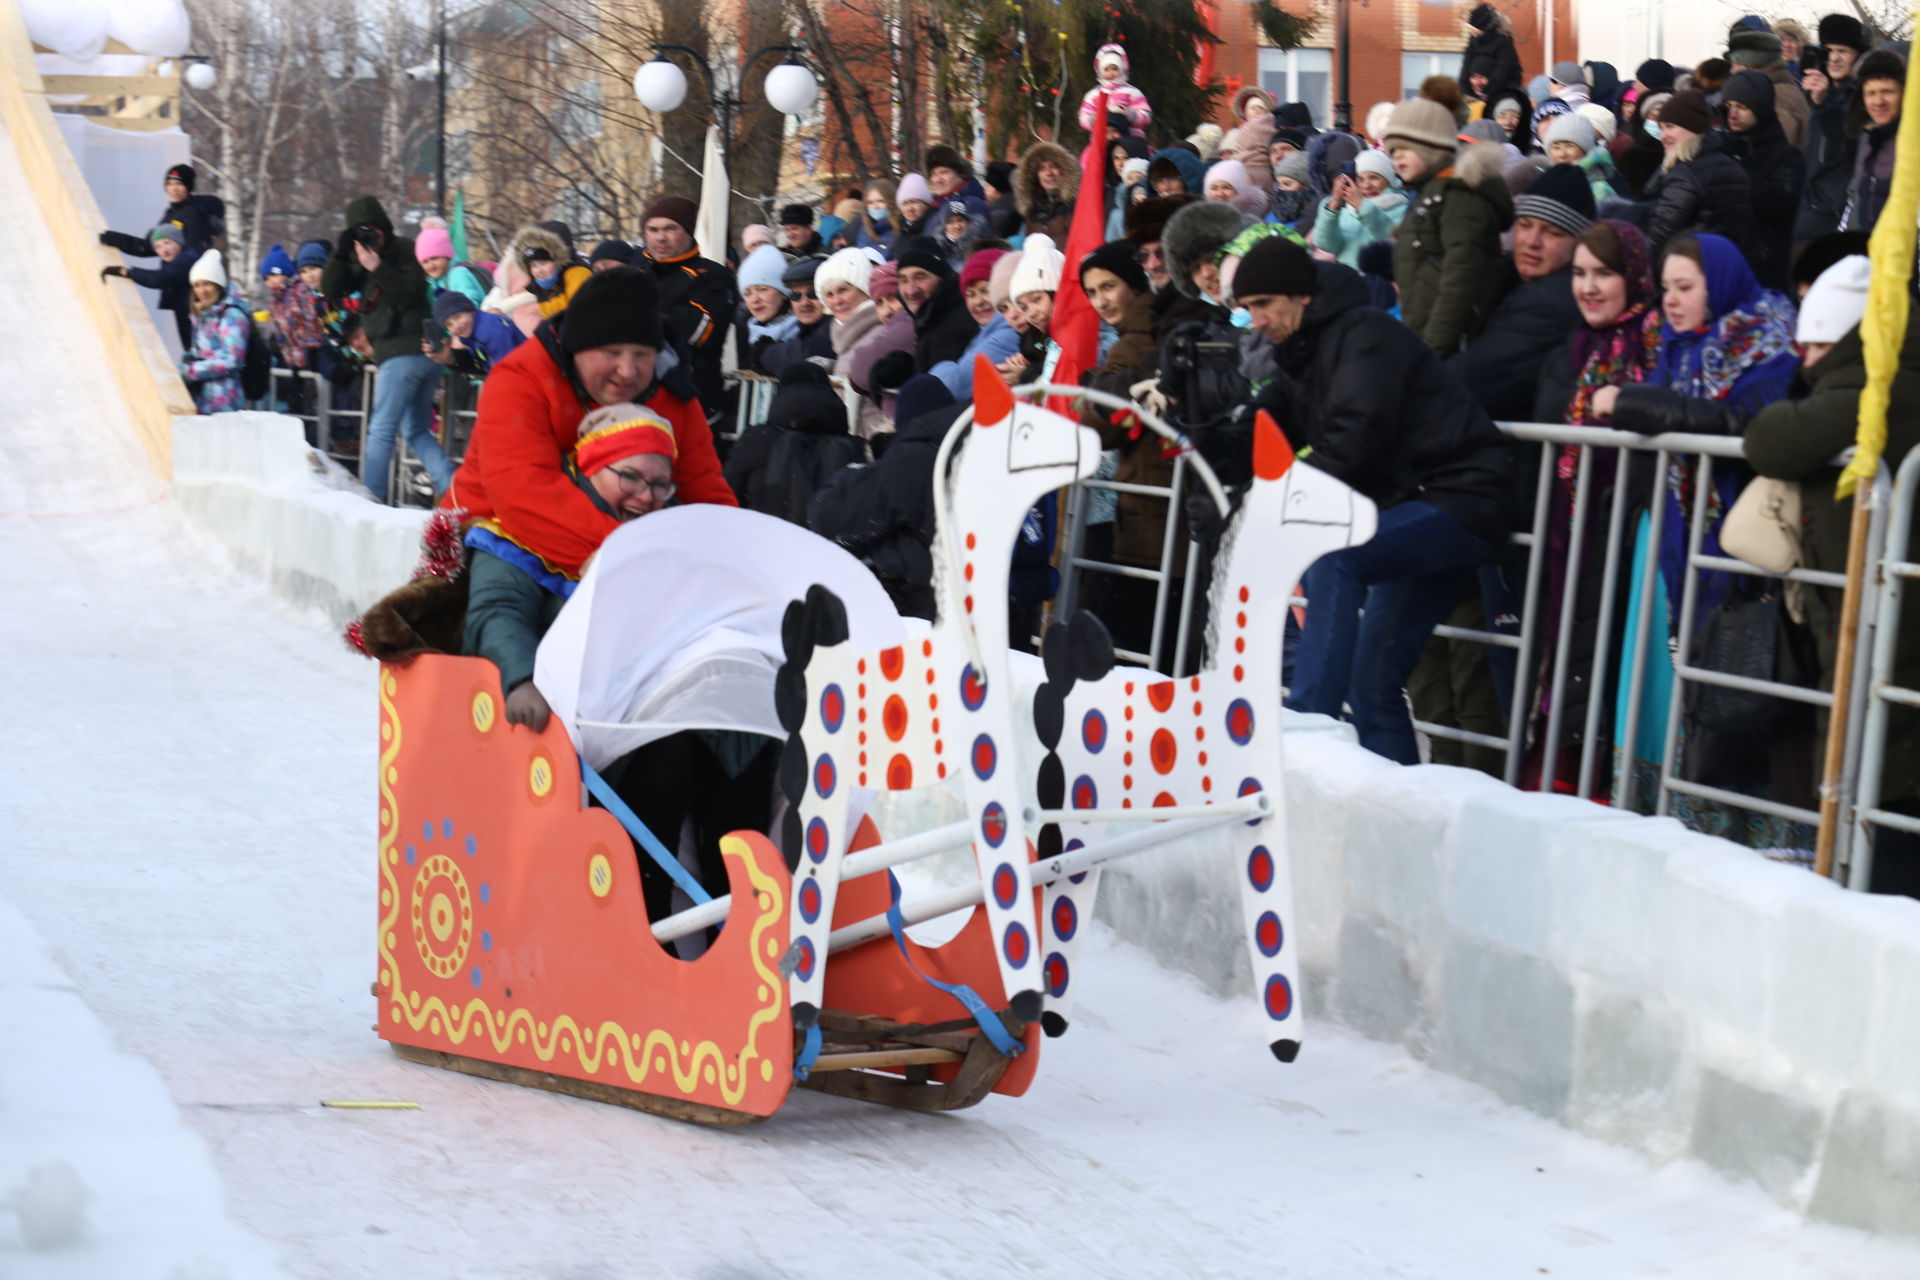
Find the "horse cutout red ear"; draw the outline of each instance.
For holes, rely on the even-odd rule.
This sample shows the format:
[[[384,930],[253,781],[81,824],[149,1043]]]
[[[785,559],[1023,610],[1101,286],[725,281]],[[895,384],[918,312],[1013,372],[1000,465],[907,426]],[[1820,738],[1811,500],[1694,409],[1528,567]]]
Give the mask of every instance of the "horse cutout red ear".
[[[1263,409],[1256,414],[1253,448],[1253,464],[1256,477],[1270,482],[1280,477],[1295,461],[1295,455],[1286,438],[1269,412]]]
[[[986,354],[977,354],[974,378],[975,427],[989,427],[1007,419],[1013,410],[1014,400],[1010,387]]]

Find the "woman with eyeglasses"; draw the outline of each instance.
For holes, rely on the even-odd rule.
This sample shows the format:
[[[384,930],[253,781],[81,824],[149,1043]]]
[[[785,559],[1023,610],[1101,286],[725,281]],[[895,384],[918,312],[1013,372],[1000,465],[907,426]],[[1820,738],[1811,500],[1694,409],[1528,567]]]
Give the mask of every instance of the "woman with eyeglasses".
[[[736,732],[686,731],[658,739],[610,764],[603,772],[609,783],[648,828],[670,847],[677,846],[683,825],[692,820],[703,884],[716,894],[724,891],[727,876],[717,841],[725,832],[738,828],[767,829],[771,823],[774,753],[771,739]],[[468,599],[462,653],[490,659],[500,672],[507,721],[542,731],[551,717],[551,707],[533,681],[536,649],[579,581],[558,573],[516,539],[512,530],[495,517],[474,522],[464,539],[472,555],[468,573]],[[587,415],[565,469],[567,477],[602,513],[624,523],[664,509],[675,497],[674,464],[679,449],[672,421],[638,403],[607,404]],[[673,882],[645,856],[636,853],[650,920],[672,913]]]

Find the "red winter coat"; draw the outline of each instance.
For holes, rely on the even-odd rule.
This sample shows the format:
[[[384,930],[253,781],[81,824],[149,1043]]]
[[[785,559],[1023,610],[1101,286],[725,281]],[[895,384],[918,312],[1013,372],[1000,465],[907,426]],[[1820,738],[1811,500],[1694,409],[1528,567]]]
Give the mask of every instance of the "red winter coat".
[[[440,504],[463,511],[465,521],[493,517],[521,544],[562,572],[574,576],[619,523],[598,509],[562,468],[576,441],[581,421],[590,409],[541,340],[527,341],[492,369],[482,386],[474,430],[463,461]],[[678,398],[658,381],[640,402],[672,423],[678,451],[673,470],[680,502],[739,505],[724,478],[706,418],[697,400]]]

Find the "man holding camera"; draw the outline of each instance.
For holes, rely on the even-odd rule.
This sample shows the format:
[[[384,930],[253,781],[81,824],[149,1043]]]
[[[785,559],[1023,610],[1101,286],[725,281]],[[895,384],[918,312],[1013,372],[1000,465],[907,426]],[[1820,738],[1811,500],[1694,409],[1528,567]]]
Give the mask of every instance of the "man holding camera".
[[[404,433],[408,448],[424,464],[436,495],[446,490],[454,468],[431,431],[433,399],[441,377],[441,367],[421,351],[422,336],[432,316],[426,277],[416,259],[413,239],[395,236],[390,219],[377,198],[365,194],[346,206],[347,226],[322,274],[322,291],[330,303],[359,317],[378,371],[365,453],[360,464],[360,479],[377,501],[387,501],[389,472],[396,435]]]
[[[1803,52],[1802,86],[1813,106],[1805,147],[1808,180],[1793,238],[1800,245],[1837,230],[1853,177],[1857,139],[1848,135],[1846,125],[1855,90],[1852,80],[1853,66],[1870,45],[1865,29],[1859,18],[1845,14],[1830,14],[1821,19],[1817,28],[1819,45]]]

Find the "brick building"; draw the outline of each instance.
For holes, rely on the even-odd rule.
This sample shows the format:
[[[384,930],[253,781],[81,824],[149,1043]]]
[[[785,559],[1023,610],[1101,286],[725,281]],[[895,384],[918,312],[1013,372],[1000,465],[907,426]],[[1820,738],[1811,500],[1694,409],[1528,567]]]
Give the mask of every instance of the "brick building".
[[[1472,6],[1417,0],[1315,0],[1317,19],[1312,36],[1303,47],[1285,51],[1267,47],[1247,4],[1219,0],[1215,8],[1215,30],[1225,42],[1214,51],[1214,74],[1229,86],[1218,111],[1221,124],[1230,123],[1232,94],[1244,84],[1259,83],[1279,101],[1305,101],[1312,109],[1316,126],[1329,128],[1338,96],[1338,11],[1343,5],[1349,9],[1351,100],[1355,126],[1361,125],[1371,104],[1414,96],[1421,81],[1434,73],[1457,75],[1466,41],[1465,15]],[[1492,0],[1510,22],[1523,71],[1527,77],[1546,71],[1550,60],[1580,60],[1574,0]],[[1542,22],[1550,2],[1554,14],[1550,58]],[[1283,7],[1298,13],[1299,0],[1282,0]]]

